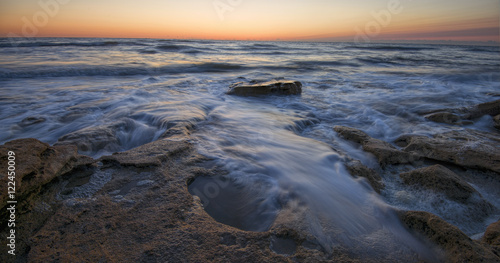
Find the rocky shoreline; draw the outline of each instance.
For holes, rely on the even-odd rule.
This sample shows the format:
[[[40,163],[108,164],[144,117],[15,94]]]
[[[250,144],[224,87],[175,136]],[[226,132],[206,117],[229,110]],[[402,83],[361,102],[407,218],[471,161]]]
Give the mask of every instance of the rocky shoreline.
[[[172,134],[166,134],[163,138],[127,151],[94,159],[77,153],[91,150],[96,145],[76,144],[74,138],[66,137],[65,142],[52,146],[34,139],[21,139],[8,142],[0,147],[0,170],[7,171],[8,150],[16,153],[16,197],[19,202],[16,217],[17,222],[23,222],[16,229],[16,258],[4,253],[0,256],[1,262],[239,262],[388,262],[396,260],[389,255],[382,258],[360,258],[341,247],[325,250],[302,229],[281,221],[287,211],[283,212],[269,230],[264,232],[243,231],[217,222],[205,212],[199,198],[188,193],[188,184],[200,176],[214,176],[226,173],[209,159],[199,154],[189,140],[190,125],[186,124]],[[476,216],[489,216],[496,208],[486,200],[465,179],[475,171],[487,173],[498,180],[500,173],[500,133],[461,129],[432,136],[403,135],[392,143],[372,138],[362,131],[349,127],[337,126],[333,128],[340,137],[374,155],[381,169],[368,168],[358,160],[350,160],[345,164],[352,176],[366,178],[376,192],[380,193],[386,188],[381,172],[404,165],[411,165],[412,170],[394,175],[405,184],[440,193],[455,201],[471,207]],[[398,211],[399,218],[414,235],[438,248],[442,256],[435,261],[456,262],[500,262],[500,222],[491,224],[479,240],[472,239],[459,229],[434,214],[417,211]],[[500,100],[483,107],[478,105],[476,113],[457,115],[458,110],[450,110],[457,118],[472,121],[486,114],[499,117]],[[5,222],[9,215],[4,205],[0,210],[2,220],[1,235],[7,237],[9,229]],[[7,197],[6,187],[1,187],[0,194],[2,205],[6,204]],[[6,248],[8,239],[2,237],[0,246]],[[1,185],[7,185],[7,176],[0,178]],[[410,254],[407,261],[416,261]],[[444,123],[457,124],[458,120]]]

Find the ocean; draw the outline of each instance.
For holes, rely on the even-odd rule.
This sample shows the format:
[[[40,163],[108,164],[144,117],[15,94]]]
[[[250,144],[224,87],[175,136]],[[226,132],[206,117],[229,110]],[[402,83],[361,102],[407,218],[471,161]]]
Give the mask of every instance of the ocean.
[[[240,204],[247,219],[239,223],[241,228],[254,231],[266,231],[281,208],[276,200],[286,195],[299,195],[309,208],[312,215],[310,230],[318,239],[328,242],[347,242],[330,236],[319,227],[323,219],[330,220],[347,236],[362,234],[372,228],[397,228],[397,220],[386,211],[391,208],[428,211],[439,215],[471,236],[483,232],[488,220],[471,220],[463,215],[461,205],[449,200],[441,200],[442,206],[435,207],[436,196],[426,192],[417,202],[400,201],[396,196],[402,186],[389,172],[381,175],[388,187],[378,195],[362,180],[351,178],[343,164],[349,158],[360,160],[366,166],[379,169],[374,157],[340,138],[333,130],[334,126],[341,125],[360,129],[375,138],[390,142],[404,134],[428,135],[465,128],[495,133],[492,117],[486,116],[473,123],[458,127],[430,122],[421,115],[437,109],[465,107],[500,99],[500,48],[496,46],[478,46],[423,44],[385,44],[225,41],[191,40],[39,38],[35,39],[0,39],[0,143],[20,138],[35,138],[54,145],[62,138],[74,135],[86,136],[98,130],[103,137],[99,144],[80,149],[80,153],[97,158],[118,151],[124,151],[157,140],[170,129],[187,124],[191,127],[189,139],[202,154],[212,158],[229,172],[228,176],[249,193]],[[231,84],[242,81],[299,80],[303,85],[302,96],[237,97],[225,94]],[[491,203],[500,208],[497,195],[485,193]],[[186,138],[172,136],[172,140]]]

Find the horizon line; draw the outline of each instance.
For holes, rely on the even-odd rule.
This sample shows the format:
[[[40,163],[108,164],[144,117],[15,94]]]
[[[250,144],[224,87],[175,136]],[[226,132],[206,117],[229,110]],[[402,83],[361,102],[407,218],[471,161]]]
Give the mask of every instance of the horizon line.
[[[148,39],[171,40],[185,40],[208,41],[238,41],[261,42],[298,42],[321,43],[347,43],[366,44],[399,43],[431,44],[479,44],[500,45],[500,41],[490,40],[483,41],[473,40],[453,40],[451,39],[447,40],[425,39],[375,39],[368,42],[359,43],[355,40],[339,39],[340,40],[316,39],[305,39],[301,38],[293,39],[269,39],[265,40],[253,39],[239,39],[195,38],[178,38],[146,37],[112,37],[90,36],[43,36],[25,37],[17,35],[15,36],[4,36],[0,38],[8,39],[12,38],[17,39],[31,39],[54,38],[90,39]]]

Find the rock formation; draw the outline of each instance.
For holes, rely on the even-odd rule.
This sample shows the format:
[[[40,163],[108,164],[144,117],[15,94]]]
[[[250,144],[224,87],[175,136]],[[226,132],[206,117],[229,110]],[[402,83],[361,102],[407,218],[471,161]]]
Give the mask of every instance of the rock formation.
[[[486,230],[482,239],[482,241],[494,247],[494,248],[497,252],[497,255],[500,255],[500,220],[496,222],[491,224]]]
[[[29,196],[38,194],[43,186],[51,182],[55,179],[74,170],[75,169],[91,165],[94,161],[88,157],[79,155],[75,146],[52,146],[34,139],[19,139],[8,142],[0,147],[0,156],[2,171],[7,171],[8,152],[11,151],[15,153],[15,194],[19,198],[28,198]],[[0,187],[0,203],[3,207],[6,203],[7,198],[6,187]],[[0,182],[3,186],[7,186],[8,177],[5,176],[0,178]],[[4,213],[4,208],[0,210]]]
[[[384,188],[384,185],[380,176],[376,171],[372,169],[367,167],[357,160],[354,160],[347,163],[346,164],[346,168],[350,174],[354,177],[361,177],[366,178],[374,190],[378,193]]]
[[[404,147],[403,151],[407,153],[434,160],[451,163],[463,167],[489,170],[500,173],[500,139],[497,135],[473,130],[465,130],[461,131],[454,131],[437,134],[432,137],[421,136],[417,135],[403,135],[394,142],[400,147]]]
[[[279,95],[300,95],[302,91],[302,84],[298,81],[294,81],[283,80],[279,81],[257,82],[242,82],[236,83],[230,86],[227,95],[251,96],[266,95],[270,94]]]
[[[190,123],[182,123],[168,130],[157,140],[124,152],[116,153],[96,160],[77,154],[77,145],[83,150],[93,151],[104,146],[100,142],[114,142],[115,134],[105,128],[78,132],[61,138],[57,146],[52,146],[34,139],[15,140],[0,146],[0,170],[7,171],[8,150],[16,153],[16,197],[18,201],[16,220],[23,223],[17,227],[17,262],[91,261],[144,262],[170,261],[175,262],[245,261],[268,262],[370,262],[393,261],[390,254],[385,257],[359,258],[344,247],[325,248],[310,234],[304,222],[309,218],[307,206],[285,204],[270,229],[262,232],[243,231],[218,222],[207,214],[199,197],[190,195],[187,185],[199,176],[215,177],[225,173],[210,160],[200,155],[189,141]],[[500,173],[500,140],[497,134],[468,130],[452,131],[431,136],[404,135],[394,142],[400,149],[388,142],[376,139],[357,129],[337,125],[334,130],[343,138],[357,144],[376,157],[381,166],[376,172],[355,159],[347,161],[346,168],[352,176],[365,178],[378,193],[384,190],[384,182],[379,172],[398,166],[409,167],[417,160],[425,160],[417,165],[432,165],[399,174],[403,183],[441,193],[454,202],[471,206],[484,206],[487,216],[490,204],[484,201],[479,193],[459,175],[461,168],[483,170],[495,175]],[[442,250],[443,257],[435,260],[450,262],[500,262],[499,222],[491,224],[480,241],[474,241],[456,227],[428,212],[398,211],[399,218],[412,233]],[[280,90],[270,91],[283,84],[263,85],[257,93],[246,91],[239,95],[280,94]],[[473,116],[494,113],[497,106],[479,105]],[[4,205],[8,199],[6,188],[0,188],[0,199]],[[0,229],[0,234],[5,237],[10,229],[4,223]],[[5,253],[0,256],[1,263],[13,261]],[[3,206],[0,213],[2,223],[8,217]],[[1,184],[7,185],[8,176],[0,177]],[[0,246],[6,247],[6,239],[1,239]],[[294,82],[288,83],[296,88],[300,86]]]
[[[500,257],[494,253],[492,247],[488,245],[484,245],[479,242],[473,240],[466,235],[456,227],[448,223],[437,216],[430,213],[417,211],[399,211],[399,216],[408,229],[428,240],[429,240],[443,250],[445,257],[445,262],[499,262]]]
[[[460,125],[473,124],[472,120],[474,120],[487,115],[494,117],[496,122],[495,127],[499,127],[497,119],[495,116],[500,116],[500,100],[484,103],[464,108],[458,108],[435,110],[431,112],[425,113],[425,118],[431,121],[439,123],[443,123],[456,125]]]
[[[458,115],[452,113],[446,112],[436,112],[438,113],[433,113],[425,116],[425,118],[431,121],[439,123],[453,124],[457,124],[461,119]]]
[[[343,126],[335,126],[334,129],[339,135],[345,139],[356,143],[361,145],[366,152],[370,152],[376,157],[382,167],[383,166],[393,164],[403,164],[410,163],[418,159],[417,157],[408,152],[404,152],[399,150],[390,144],[381,140],[375,139],[369,136],[365,133],[357,129],[352,128]]]
[[[498,116],[497,114],[494,118],[494,127],[500,130],[500,113]]]
[[[453,172],[442,165],[435,165],[433,166],[417,169],[409,172],[400,174],[400,176],[405,184],[422,186],[422,187],[441,193],[443,193],[452,200],[463,203],[467,201],[473,194],[478,194],[476,190],[465,181]]]
[[[0,169],[6,170],[6,151],[15,151],[17,156],[16,169],[20,185],[17,189],[19,205],[15,219],[21,223],[17,229],[16,257],[10,257],[5,252],[0,255],[0,262],[52,262],[56,261],[69,262],[87,261],[92,262],[200,262],[223,261],[231,262],[246,261],[267,262],[326,261],[333,258],[347,262],[359,262],[356,257],[341,250],[325,252],[320,246],[312,247],[306,244],[305,234],[283,226],[276,226],[265,232],[243,231],[217,222],[205,212],[199,198],[188,193],[187,182],[200,175],[213,176],[220,173],[210,160],[198,154],[192,145],[185,141],[159,140],[125,152],[103,157],[97,161],[77,154],[75,146],[51,146],[34,139],[24,139],[10,142],[0,147],[1,157]],[[3,224],[0,234],[5,237],[9,229]],[[6,194],[3,189],[0,195],[5,205]],[[6,239],[1,239],[0,246],[6,247]],[[0,219],[5,222],[6,214]],[[5,177],[1,180],[5,185]]]

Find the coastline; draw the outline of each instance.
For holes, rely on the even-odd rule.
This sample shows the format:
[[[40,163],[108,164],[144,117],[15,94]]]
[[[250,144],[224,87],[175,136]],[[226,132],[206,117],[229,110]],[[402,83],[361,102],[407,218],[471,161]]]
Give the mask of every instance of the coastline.
[[[77,154],[77,147],[71,144],[51,146],[35,139],[19,139],[0,145],[0,160],[7,160],[6,152],[15,151],[17,158],[17,195],[20,202],[17,211],[16,220],[24,223],[18,228],[17,247],[19,255],[14,262],[77,261],[83,259],[87,261],[176,261],[180,262],[245,260],[264,262],[277,262],[308,261],[383,262],[402,259],[400,254],[377,256],[353,255],[349,248],[341,245],[332,249],[325,248],[298,225],[276,222],[265,232],[244,231],[218,222],[204,211],[200,198],[189,193],[188,184],[200,176],[215,176],[227,173],[208,158],[200,155],[189,141],[189,132],[183,133],[169,134],[158,140],[127,151],[95,159]],[[399,175],[402,179],[431,191],[436,191],[488,213],[493,209],[463,178],[468,179],[477,172],[488,174],[498,181],[500,158],[500,134],[465,130],[454,133],[436,134],[432,137],[403,136],[391,143],[371,138],[363,132],[352,128],[339,126],[334,128],[339,136],[358,145],[375,156],[385,171],[401,165],[411,165],[413,170]],[[417,237],[433,245],[434,257],[420,260],[455,262],[462,260],[492,262],[499,259],[499,239],[498,222],[492,224],[483,236],[476,240],[470,238],[459,229],[437,216],[427,212],[397,211],[398,216],[407,228]],[[349,172],[355,177],[365,177],[375,190],[382,191],[387,183],[372,169],[352,159]],[[415,261],[415,255],[406,255],[409,262]],[[2,161],[0,169],[7,170],[6,162]],[[2,207],[2,219],[9,216]],[[2,236],[7,235],[8,227],[3,227]],[[2,201],[7,199],[6,192],[2,190]],[[490,112],[482,110],[477,118]],[[3,254],[6,263],[12,261]],[[291,211],[282,210],[282,216]],[[6,240],[2,240],[1,246],[6,246]],[[494,109],[499,110],[497,100]],[[0,181],[6,185],[6,177]],[[492,115],[500,114],[495,110]]]

